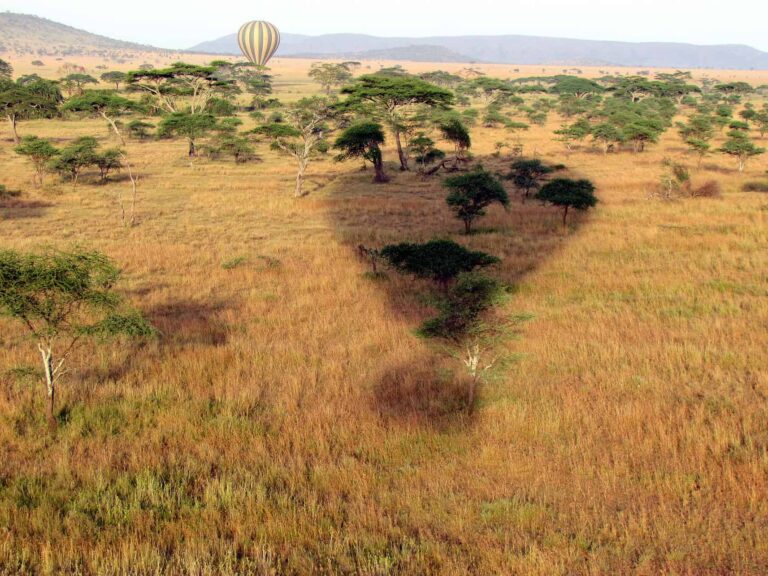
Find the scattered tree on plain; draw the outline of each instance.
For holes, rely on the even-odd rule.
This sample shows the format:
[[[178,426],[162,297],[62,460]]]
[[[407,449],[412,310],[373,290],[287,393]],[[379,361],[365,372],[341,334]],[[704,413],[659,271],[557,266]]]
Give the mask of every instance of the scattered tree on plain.
[[[197,148],[196,144],[197,140],[209,134],[217,125],[217,120],[212,114],[204,113],[178,112],[174,112],[163,118],[159,124],[157,133],[159,137],[170,137],[175,135],[186,138],[188,143],[188,156],[192,161],[197,155]]]
[[[119,91],[121,83],[125,82],[127,75],[126,73],[119,71],[112,71],[101,74],[100,78],[103,82],[113,84],[115,85],[115,90]]]
[[[516,188],[523,191],[525,200],[529,197],[531,191],[539,188],[544,177],[556,171],[556,167],[550,166],[537,159],[520,159],[513,162],[511,171],[506,177],[513,182]]]
[[[451,191],[445,200],[456,216],[456,217],[464,222],[466,234],[470,234],[472,223],[478,218],[486,214],[485,209],[493,203],[497,203],[506,208],[509,204],[509,198],[507,192],[495,176],[481,167],[469,173],[447,178],[443,185]]]
[[[347,64],[343,63],[338,64],[332,63],[313,63],[308,74],[308,75],[319,84],[325,92],[327,96],[330,96],[333,88],[341,86],[351,81],[353,77],[352,73]]]
[[[20,155],[27,157],[33,163],[38,185],[42,187],[44,183],[44,177],[48,170],[48,166],[54,157],[59,154],[59,150],[47,140],[39,138],[36,136],[25,136],[15,148],[15,152]]]
[[[66,93],[70,96],[74,94],[82,95],[86,85],[93,84],[98,84],[98,80],[92,76],[82,73],[74,73],[68,75],[60,80],[60,83]]]
[[[385,141],[384,133],[381,125],[374,122],[361,122],[346,129],[335,141],[334,148],[340,150],[337,160],[342,161],[353,158],[359,158],[371,162],[375,170],[374,183],[387,183],[389,179],[384,170],[383,158],[381,147]]]
[[[49,118],[55,116],[58,112],[58,106],[62,99],[60,92],[54,83],[38,78],[33,79],[20,79],[15,83],[8,80],[0,80],[0,113],[5,116],[10,125],[15,145],[21,141],[18,132],[18,123],[23,120],[38,118]]]
[[[115,120],[120,116],[140,109],[140,105],[131,100],[107,91],[89,91],[80,96],[68,100],[62,108],[67,111],[88,113],[99,116],[105,119],[124,147],[126,142]],[[133,225],[135,221],[135,211],[137,195],[138,177],[134,172],[132,164],[124,151],[120,149],[114,149],[97,156],[94,163],[99,167],[103,183],[105,182],[110,171],[118,170],[124,167],[127,169],[132,189],[130,215],[126,217],[125,203],[120,195],[121,219],[124,225]]]
[[[281,123],[273,123],[260,128],[259,131],[271,138],[273,147],[293,157],[297,163],[297,171],[294,197],[300,197],[304,195],[303,186],[306,170],[313,154],[330,130],[328,123],[336,113],[329,99],[314,97],[303,99],[288,108],[286,112],[286,121]]]
[[[161,107],[166,111],[172,114],[182,112],[182,101],[192,115],[202,113],[205,109],[210,99],[218,92],[230,90],[233,82],[226,80],[221,80],[216,77],[217,68],[213,66],[200,66],[183,63],[175,63],[170,68],[132,71],[127,74],[126,82],[131,85],[134,89],[143,91],[155,97]]]
[[[743,172],[746,166],[747,161],[751,158],[765,153],[767,149],[756,146],[749,137],[748,133],[740,130],[732,130],[728,135],[728,139],[720,149],[721,153],[734,157],[738,160],[738,168],[739,172]]]
[[[598,201],[594,193],[595,189],[594,185],[588,180],[584,179],[576,180],[564,178],[559,178],[551,181],[544,185],[539,191],[535,197],[539,200],[563,208],[563,226],[567,225],[567,217],[569,209],[573,208],[580,211],[584,211],[595,206]]]
[[[132,337],[150,337],[155,331],[139,313],[128,308],[113,288],[119,277],[119,271],[109,259],[99,253],[77,249],[68,252],[48,251],[38,254],[22,254],[11,251],[0,251],[0,313],[20,321],[37,344],[44,368],[47,403],[47,415],[51,426],[55,428],[55,398],[59,383],[66,372],[66,362],[72,352],[90,340],[121,335]]]
[[[384,75],[376,74],[363,76],[357,79],[355,83],[342,89],[342,93],[347,94],[349,97],[345,104],[348,108],[363,104],[370,104],[376,113],[380,115],[392,132],[394,137],[402,170],[409,170],[408,149],[404,146],[402,137],[405,125],[412,123],[418,107],[423,106],[434,108],[446,108],[453,103],[453,94],[449,91],[414,77],[403,75]]]
[[[96,139],[92,137],[80,137],[60,150],[50,163],[50,167],[56,172],[69,179],[76,188],[80,174],[88,167],[96,165],[98,154],[97,150],[99,145]]]

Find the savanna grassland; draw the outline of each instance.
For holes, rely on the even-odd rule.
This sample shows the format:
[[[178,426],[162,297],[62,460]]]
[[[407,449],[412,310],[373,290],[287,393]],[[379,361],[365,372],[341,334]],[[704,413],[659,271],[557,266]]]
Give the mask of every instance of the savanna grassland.
[[[115,199],[130,186],[122,174],[103,186],[86,177],[76,188],[51,176],[44,189],[35,188],[30,163],[16,154],[5,124],[0,142],[0,183],[23,194],[0,203],[1,248],[22,250],[83,245],[106,253],[124,270],[119,289],[162,333],[150,342],[100,345],[79,350],[60,389],[56,432],[46,427],[38,353],[17,322],[0,320],[0,574],[765,574],[768,566],[768,194],[742,191],[743,183],[765,180],[768,156],[757,157],[739,174],[734,159],[715,153],[698,168],[673,128],[645,151],[604,154],[585,142],[569,152],[552,135],[563,121],[553,112],[546,123],[519,134],[526,155],[566,165],[568,175],[594,181],[600,202],[593,211],[573,215],[564,229],[559,210],[522,197],[506,182],[513,201],[507,211],[494,207],[469,237],[447,207],[440,175],[427,179],[397,170],[391,137],[384,151],[391,183],[375,185],[359,162],[336,163],[330,154],[309,164],[306,198],[293,198],[294,163],[261,141],[256,162],[198,159],[190,166],[183,140],[129,140],[126,147],[140,176],[136,227],[122,227]],[[504,328],[484,351],[484,361],[497,360],[480,390],[476,408],[467,410],[463,349],[416,336],[415,329],[433,313],[427,283],[387,270],[384,278],[372,277],[356,248],[439,237],[501,257],[491,273],[511,286],[486,320]],[[722,188],[721,198],[655,198],[665,157],[689,164],[694,183],[716,180]],[[116,145],[103,119],[21,121],[18,131],[64,143],[87,134]],[[275,95],[288,102],[320,90],[306,77],[311,61],[274,61]],[[509,153],[493,156],[496,142],[512,139],[505,129],[472,127],[473,156],[494,172],[509,171]],[[711,78],[766,83],[765,72],[706,72]],[[507,77],[513,67],[487,66],[487,73]],[[405,63],[412,72],[447,67]],[[32,71],[24,61],[13,62],[18,74]]]

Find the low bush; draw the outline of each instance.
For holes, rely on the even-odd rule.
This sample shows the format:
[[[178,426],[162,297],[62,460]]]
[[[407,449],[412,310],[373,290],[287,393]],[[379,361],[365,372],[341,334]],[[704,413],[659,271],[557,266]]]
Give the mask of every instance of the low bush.
[[[381,250],[381,256],[387,260],[391,265],[402,272],[410,273],[423,278],[428,278],[443,283],[448,282],[464,272],[470,272],[478,268],[485,267],[498,263],[499,259],[486,253],[468,250],[462,246],[450,240],[433,240],[424,244],[403,243],[387,246]]]
[[[474,327],[481,314],[493,305],[501,295],[502,285],[498,280],[479,273],[468,272],[460,275],[445,297],[440,300],[437,305],[439,312],[437,316],[423,323],[419,331],[424,337],[458,340]]]

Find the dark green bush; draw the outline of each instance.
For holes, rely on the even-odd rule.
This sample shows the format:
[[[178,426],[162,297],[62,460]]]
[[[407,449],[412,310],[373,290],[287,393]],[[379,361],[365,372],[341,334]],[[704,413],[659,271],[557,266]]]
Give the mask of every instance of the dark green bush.
[[[470,272],[478,268],[485,267],[498,263],[499,259],[486,253],[471,251],[450,240],[433,240],[424,244],[403,243],[395,245],[389,245],[382,249],[381,254],[392,266],[403,272],[410,273],[423,278],[427,278],[444,283],[455,278],[463,272]]]
[[[237,111],[237,107],[230,101],[220,98],[212,98],[206,105],[205,111],[217,117],[229,117],[234,115]]]
[[[500,282],[493,278],[477,273],[468,272],[460,274],[456,283],[438,304],[439,313],[436,317],[424,322],[419,332],[424,336],[434,338],[457,339],[466,334],[476,323],[482,313],[489,308],[499,299],[502,289]]]

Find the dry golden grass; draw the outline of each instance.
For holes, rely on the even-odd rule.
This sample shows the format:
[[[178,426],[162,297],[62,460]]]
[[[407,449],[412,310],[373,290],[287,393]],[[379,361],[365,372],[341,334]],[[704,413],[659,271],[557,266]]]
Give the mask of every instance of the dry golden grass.
[[[190,170],[182,142],[129,143],[129,152],[142,175],[138,227],[121,228],[113,199],[127,184],[31,187],[31,168],[0,141],[0,181],[25,195],[1,211],[2,248],[21,249],[83,243],[109,254],[126,271],[122,289],[164,333],[158,341],[142,346],[106,346],[79,355],[61,393],[62,424],[54,437],[46,433],[39,380],[17,368],[37,368],[34,348],[10,320],[0,325],[0,573],[173,574],[762,574],[768,565],[768,376],[768,195],[740,192],[742,183],[765,175],[766,158],[756,159],[741,176],[728,158],[711,158],[693,178],[721,182],[724,198],[664,202],[647,198],[662,173],[661,158],[684,154],[674,131],[645,153],[601,155],[585,148],[568,155],[551,137],[558,120],[523,135],[527,153],[568,165],[572,173],[595,180],[601,202],[593,213],[577,216],[566,232],[552,208],[515,201],[509,212],[495,210],[480,223],[487,232],[466,238],[446,207],[439,179],[427,181],[391,169],[393,183],[375,187],[355,163],[316,162],[310,166],[310,197],[292,198],[293,164],[260,144],[261,163],[199,162]],[[518,288],[496,315],[501,319],[531,317],[494,351],[516,359],[482,388],[479,408],[467,416],[459,361],[412,332],[431,311],[421,298],[426,286],[391,272],[385,280],[369,280],[354,247],[446,236],[504,258],[496,273]],[[97,121],[21,123],[21,133],[64,139],[95,133],[108,140],[106,126]],[[282,60],[274,65],[283,99],[315,90],[304,78],[309,62]],[[502,171],[510,160],[490,157],[495,143],[510,136],[477,127],[474,152],[488,166]],[[227,271],[221,264],[239,256],[246,263]]]

